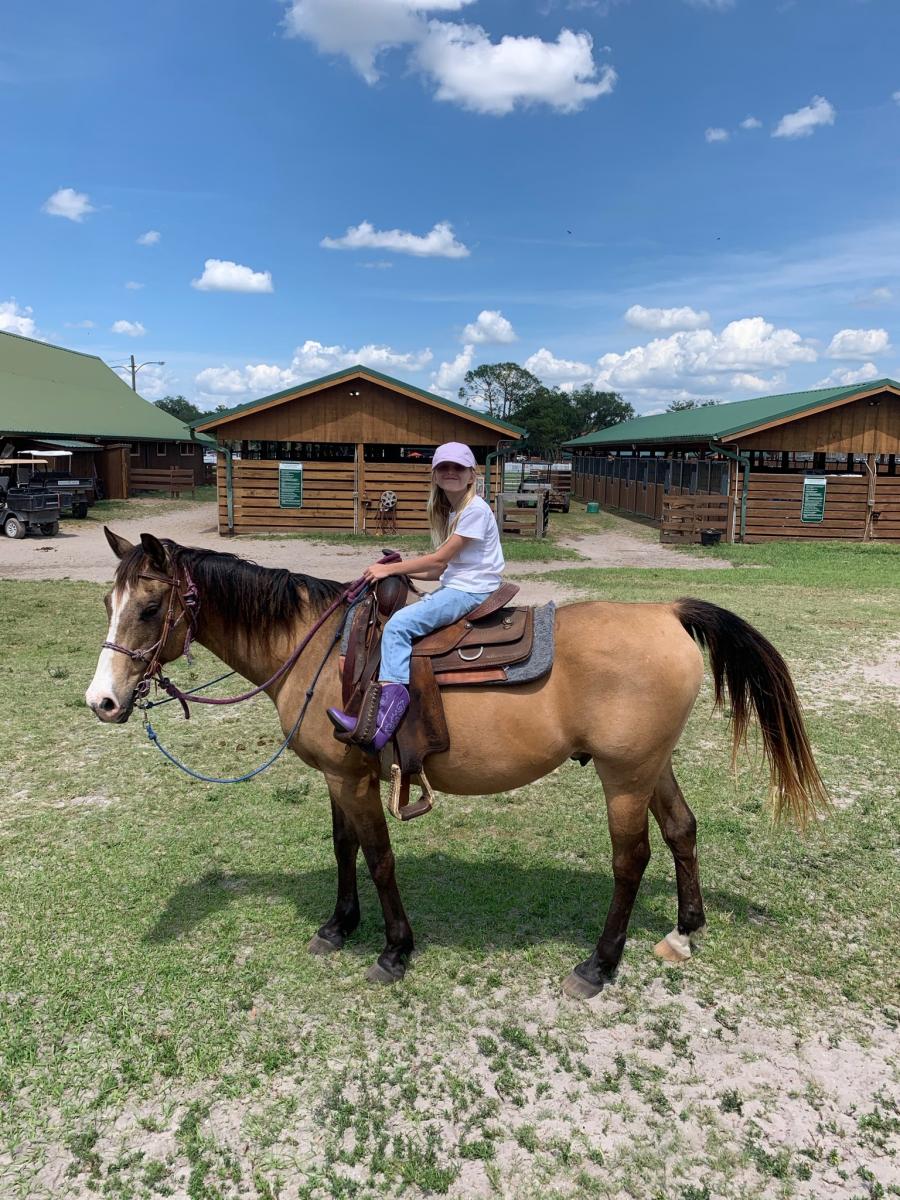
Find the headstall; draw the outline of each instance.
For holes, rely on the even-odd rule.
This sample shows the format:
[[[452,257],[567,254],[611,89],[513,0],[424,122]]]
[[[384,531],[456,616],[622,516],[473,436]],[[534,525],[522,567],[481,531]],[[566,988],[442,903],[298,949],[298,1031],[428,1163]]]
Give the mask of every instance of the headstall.
[[[138,701],[148,696],[154,678],[163,688],[168,682],[162,675],[162,653],[169,636],[182,621],[186,622],[187,628],[182,654],[190,660],[190,649],[196,629],[197,616],[199,609],[199,592],[185,565],[180,567],[184,578],[180,581],[178,576],[179,566],[175,564],[173,576],[149,573],[140,573],[139,578],[168,584],[170,590],[168,604],[159,639],[149,647],[132,649],[110,641],[103,641],[102,648],[125,654],[135,662],[147,662],[147,668],[135,688],[134,697]],[[176,605],[180,605],[180,612],[176,613]]]

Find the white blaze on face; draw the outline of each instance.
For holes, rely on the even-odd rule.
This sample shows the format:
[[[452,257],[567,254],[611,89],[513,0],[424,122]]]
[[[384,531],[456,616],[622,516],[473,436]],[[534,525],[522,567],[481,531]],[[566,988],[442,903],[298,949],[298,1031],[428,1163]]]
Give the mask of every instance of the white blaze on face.
[[[118,704],[118,698],[115,693],[114,674],[114,666],[122,654],[105,647],[101,652],[93,678],[85,695],[86,703],[92,707],[107,698],[113,698]],[[127,604],[129,589],[114,590],[111,597],[111,610],[110,623],[106,640],[113,643],[118,642],[119,622]]]

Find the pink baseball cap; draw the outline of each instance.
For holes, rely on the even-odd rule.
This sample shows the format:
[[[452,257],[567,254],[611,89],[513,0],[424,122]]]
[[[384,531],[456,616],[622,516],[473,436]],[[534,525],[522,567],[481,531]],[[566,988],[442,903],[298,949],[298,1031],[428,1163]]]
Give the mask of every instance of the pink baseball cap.
[[[431,465],[433,470],[438,466],[444,463],[451,463],[469,468],[476,468],[476,462],[473,452],[468,446],[457,442],[449,442],[439,446],[434,453]]]

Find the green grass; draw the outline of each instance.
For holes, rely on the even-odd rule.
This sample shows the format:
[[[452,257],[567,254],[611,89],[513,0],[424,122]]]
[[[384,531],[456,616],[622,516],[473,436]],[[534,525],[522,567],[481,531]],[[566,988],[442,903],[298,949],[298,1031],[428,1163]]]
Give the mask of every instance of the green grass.
[[[678,750],[676,771],[699,822],[701,868],[711,927],[701,952],[681,973],[665,969],[649,949],[674,923],[673,863],[656,833],[619,980],[588,1007],[562,1001],[557,984],[594,943],[611,891],[608,839],[596,776],[571,762],[546,780],[489,801],[447,798],[426,820],[391,827],[403,895],[420,949],[405,983],[385,991],[364,985],[363,972],[382,946],[381,921],[371,883],[362,882],[363,924],[342,955],[311,959],[305,943],[333,905],[334,875],[326,791],[321,777],[293,758],[251,783],[230,788],[190,783],[149,748],[138,724],[103,728],[81,701],[106,630],[100,587],[88,583],[0,583],[0,759],[5,767],[0,819],[0,1099],[11,1160],[0,1157],[0,1194],[259,1196],[463,1195],[471,1175],[518,1196],[607,1195],[627,1188],[637,1196],[776,1195],[810,1173],[809,1194],[827,1194],[833,1172],[872,1168],[898,1145],[898,1116],[886,1077],[857,1106],[850,1129],[830,1100],[811,1091],[798,1099],[771,1083],[797,1039],[814,1037],[819,1057],[844,1037],[870,1038],[872,1055],[896,1039],[897,763],[900,759],[895,692],[858,674],[898,637],[897,553],[878,546],[726,547],[744,571],[682,571],[564,571],[551,576],[589,596],[660,600],[691,593],[727,605],[757,624],[786,654],[799,682],[818,759],[840,807],[805,837],[771,826],[761,809],[765,778],[750,756],[729,773],[726,725],[703,694]],[[263,701],[183,723],[171,705],[157,721],[164,740],[192,764],[229,774],[265,758],[279,737],[272,708]],[[773,1133],[759,1118],[788,1102],[802,1105],[816,1131],[812,1143]],[[770,1044],[781,1058],[735,1082],[709,1053],[766,1056]],[[210,678],[218,664],[202,649],[195,667],[175,669],[181,682]]]

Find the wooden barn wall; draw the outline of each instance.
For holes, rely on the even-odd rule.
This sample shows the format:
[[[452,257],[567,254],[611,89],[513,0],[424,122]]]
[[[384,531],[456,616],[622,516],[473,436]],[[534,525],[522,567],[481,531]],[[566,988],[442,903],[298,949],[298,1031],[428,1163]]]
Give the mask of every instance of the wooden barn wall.
[[[286,441],[400,445],[439,444],[448,441],[460,441],[470,445],[495,446],[502,434],[420,400],[404,396],[384,385],[357,379],[344,381],[306,396],[280,403],[265,411],[251,413],[222,425],[214,432],[221,441]]]
[[[889,392],[835,407],[773,427],[751,436],[740,438],[740,451],[754,450],[870,454],[900,454],[900,398]]]
[[[871,522],[867,520],[870,479],[866,476],[848,475],[827,475],[824,518],[820,523],[801,522],[803,476],[752,473],[750,477],[746,521],[746,542],[792,539],[900,540],[900,476],[879,476],[876,480]],[[734,491],[734,522],[739,521],[741,487],[739,482]]]
[[[313,530],[353,531],[356,481],[354,464],[319,462],[303,464],[303,506],[297,509],[282,509],[279,505],[279,467],[277,461],[262,460],[258,461],[235,461],[233,465],[234,529],[236,533],[279,532]],[[228,527],[224,468],[217,471],[219,531],[226,532]]]
[[[303,463],[303,506],[298,509],[280,509],[278,493],[278,462],[269,460],[237,460],[233,462],[234,529],[237,534],[263,531],[316,530],[357,531],[380,537],[390,533],[427,533],[428,529],[426,510],[431,474],[429,464],[413,463],[394,464],[311,462]],[[219,532],[227,532],[226,473],[221,459],[217,475]],[[378,502],[385,491],[392,491],[397,498],[393,521],[378,521]],[[499,471],[492,471],[492,493],[499,491]]]

